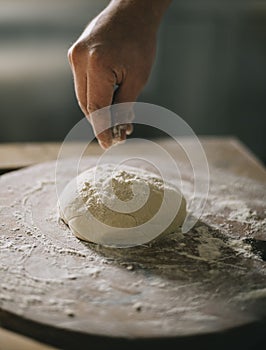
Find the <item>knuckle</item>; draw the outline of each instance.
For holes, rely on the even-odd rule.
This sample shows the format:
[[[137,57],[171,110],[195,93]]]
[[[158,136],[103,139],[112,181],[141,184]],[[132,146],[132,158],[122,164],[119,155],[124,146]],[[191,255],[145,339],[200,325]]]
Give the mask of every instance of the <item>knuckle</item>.
[[[82,42],[77,42],[71,46],[68,51],[68,58],[70,62],[70,63],[74,63],[80,59],[84,54],[86,50],[86,45]]]
[[[93,47],[89,49],[89,60],[92,65],[101,65],[105,58],[104,49],[102,47],[98,46],[97,47]]]
[[[72,63],[72,47],[70,48],[69,49],[67,53],[68,60],[71,65]]]

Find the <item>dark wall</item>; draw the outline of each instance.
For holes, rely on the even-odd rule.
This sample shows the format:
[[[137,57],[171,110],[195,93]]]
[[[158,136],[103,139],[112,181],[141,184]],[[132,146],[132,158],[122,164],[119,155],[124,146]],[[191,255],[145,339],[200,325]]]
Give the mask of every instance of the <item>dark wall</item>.
[[[187,121],[197,134],[214,134],[218,135],[231,134],[238,136],[244,142],[262,159],[266,162],[266,143],[265,139],[266,123],[266,1],[221,1],[217,0],[207,1],[174,1],[166,15],[161,29],[157,62],[154,70],[154,74],[147,89],[142,95],[142,99],[162,105],[174,111]]]

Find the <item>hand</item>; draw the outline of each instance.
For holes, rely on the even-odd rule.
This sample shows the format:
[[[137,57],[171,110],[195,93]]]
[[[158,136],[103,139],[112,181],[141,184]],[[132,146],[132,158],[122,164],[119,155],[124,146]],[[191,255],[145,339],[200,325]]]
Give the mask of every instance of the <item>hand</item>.
[[[111,128],[111,115],[105,109],[103,114],[94,112],[113,103],[134,102],[144,86],[149,76],[156,50],[156,34],[160,16],[152,11],[152,6],[145,11],[143,3],[152,3],[148,1],[113,0],[110,5],[93,20],[69,50],[69,61],[73,71],[75,90],[78,102],[83,112],[92,124],[95,135],[103,148],[109,148],[114,142],[126,140],[126,136],[132,132],[132,115],[125,114],[124,120],[114,121],[122,125],[118,128],[119,133],[115,134]],[[118,87],[114,93],[115,86]],[[158,2],[154,0],[153,4]],[[159,0],[158,4],[163,2]]]

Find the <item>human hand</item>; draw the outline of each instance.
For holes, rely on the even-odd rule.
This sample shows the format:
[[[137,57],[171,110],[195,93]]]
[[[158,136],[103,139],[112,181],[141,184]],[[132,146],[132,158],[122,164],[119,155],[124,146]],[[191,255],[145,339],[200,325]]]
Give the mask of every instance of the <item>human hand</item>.
[[[161,13],[153,9],[150,1],[126,1],[115,0],[92,21],[69,50],[68,55],[74,78],[75,91],[78,102],[83,112],[92,124],[95,135],[103,148],[107,148],[117,141],[123,141],[132,131],[132,113],[125,113],[121,120],[121,112],[118,120],[112,121],[111,113],[106,110],[99,110],[104,107],[123,102],[134,102],[144,86],[149,76],[156,50],[156,35]],[[151,7],[146,9],[147,13],[143,12],[148,3]],[[117,127],[110,128],[110,125],[121,124]],[[160,5],[163,1],[158,1]]]

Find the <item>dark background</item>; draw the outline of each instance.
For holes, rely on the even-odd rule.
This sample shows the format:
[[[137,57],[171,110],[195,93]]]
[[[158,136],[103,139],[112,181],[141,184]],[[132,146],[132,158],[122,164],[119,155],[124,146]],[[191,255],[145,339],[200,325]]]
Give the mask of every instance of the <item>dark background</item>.
[[[163,20],[159,34],[157,58],[150,79],[139,100],[163,106],[175,112],[188,122],[197,134],[226,135],[235,135],[251,148],[261,160],[266,161],[266,144],[265,140],[266,122],[266,0],[174,0]],[[70,129],[83,116],[75,100],[72,77],[67,58],[67,51],[86,25],[110,1],[102,0],[0,0],[0,142],[27,141],[62,141]]]

